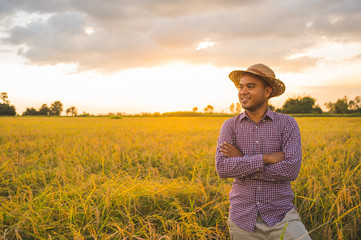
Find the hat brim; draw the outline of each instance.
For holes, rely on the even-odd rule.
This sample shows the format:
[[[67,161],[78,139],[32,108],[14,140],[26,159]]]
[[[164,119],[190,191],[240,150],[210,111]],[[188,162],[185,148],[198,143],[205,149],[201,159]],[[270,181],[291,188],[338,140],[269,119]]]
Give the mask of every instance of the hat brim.
[[[269,77],[261,75],[251,71],[237,70],[233,70],[229,75],[230,80],[233,82],[237,89],[240,89],[239,84],[241,76],[245,73],[249,73],[253,75],[255,75],[261,78],[267,82],[272,87],[273,91],[270,98],[275,97],[282,95],[285,91],[285,84],[280,80],[276,78]]]

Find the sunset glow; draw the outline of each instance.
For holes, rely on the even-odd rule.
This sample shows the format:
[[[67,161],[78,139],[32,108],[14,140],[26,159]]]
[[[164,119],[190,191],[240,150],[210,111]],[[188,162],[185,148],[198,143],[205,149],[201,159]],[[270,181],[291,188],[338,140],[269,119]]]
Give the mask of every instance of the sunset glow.
[[[210,1],[203,5],[194,5],[192,1],[176,1],[169,3],[148,0],[134,5],[128,2],[103,8],[101,1],[93,0],[88,4],[69,1],[62,3],[51,1],[44,6],[24,1],[20,4],[10,2],[4,5],[0,17],[0,57],[1,67],[0,92],[7,92],[11,103],[20,115],[28,107],[40,108],[41,104],[60,100],[67,107],[76,106],[80,112],[86,111],[95,114],[113,112],[137,113],[145,112],[190,111],[195,107],[201,110],[210,103],[217,112],[229,112],[229,106],[237,101],[237,91],[227,75],[233,70],[242,69],[259,62],[269,65],[286,85],[286,93],[270,103],[280,107],[288,97],[310,95],[317,99],[317,103],[323,108],[325,102],[334,101],[346,95],[351,98],[361,94],[361,31],[359,27],[361,5],[356,1],[326,3],[320,0],[313,6],[302,1],[297,1],[291,4],[276,0],[265,2],[246,2],[241,5],[235,2]]]

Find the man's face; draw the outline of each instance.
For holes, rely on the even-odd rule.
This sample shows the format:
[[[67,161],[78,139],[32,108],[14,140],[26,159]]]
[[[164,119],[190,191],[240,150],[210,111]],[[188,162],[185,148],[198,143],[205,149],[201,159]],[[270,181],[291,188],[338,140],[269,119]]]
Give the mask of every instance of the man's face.
[[[241,78],[240,81],[240,89],[238,93],[239,98],[242,108],[243,108],[250,111],[254,111],[262,107],[263,106],[267,105],[268,101],[268,99],[272,91],[271,87],[265,87],[263,80],[262,80],[255,76],[254,75],[245,73]]]

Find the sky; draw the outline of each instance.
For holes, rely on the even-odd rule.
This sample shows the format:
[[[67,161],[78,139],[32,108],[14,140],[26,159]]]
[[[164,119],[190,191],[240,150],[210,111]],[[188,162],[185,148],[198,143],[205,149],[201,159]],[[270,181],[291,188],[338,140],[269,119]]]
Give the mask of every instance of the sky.
[[[127,113],[183,111],[192,111],[193,107],[203,110],[209,103],[218,112],[229,112],[229,105],[238,101],[237,91],[227,74],[236,69],[243,70],[256,63],[264,63],[273,69],[277,77],[285,83],[286,91],[282,96],[271,99],[271,104],[280,108],[288,98],[308,95],[316,99],[316,103],[325,110],[324,102],[334,102],[345,95],[352,99],[361,94],[361,0],[294,0],[290,1],[276,0],[109,0],[0,0],[0,92],[7,92],[10,101],[19,115],[28,107],[39,108],[45,103],[49,105],[55,101],[61,101],[66,109],[74,105],[80,113],[104,114],[120,112]]]

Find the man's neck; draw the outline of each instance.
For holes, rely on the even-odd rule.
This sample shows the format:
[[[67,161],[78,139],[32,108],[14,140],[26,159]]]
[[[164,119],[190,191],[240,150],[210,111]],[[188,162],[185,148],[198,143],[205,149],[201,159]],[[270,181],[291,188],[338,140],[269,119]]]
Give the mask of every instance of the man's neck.
[[[265,105],[258,109],[253,111],[245,110],[247,115],[248,115],[249,118],[257,124],[259,123],[265,114],[268,109],[268,105]]]

